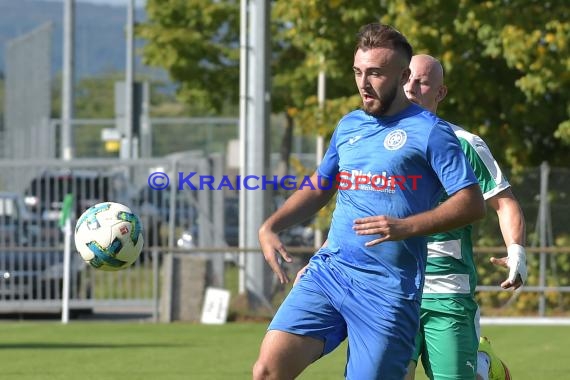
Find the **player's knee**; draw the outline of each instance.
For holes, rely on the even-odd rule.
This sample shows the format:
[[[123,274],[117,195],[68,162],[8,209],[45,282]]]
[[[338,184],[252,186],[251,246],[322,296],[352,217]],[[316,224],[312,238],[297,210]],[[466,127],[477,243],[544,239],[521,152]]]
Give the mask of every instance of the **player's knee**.
[[[271,379],[272,377],[272,372],[267,364],[267,363],[260,359],[259,359],[254,363],[252,371],[253,375],[253,380],[264,380]]]
[[[272,364],[260,358],[256,362],[253,367],[253,380],[273,380],[280,379],[278,380],[289,379],[294,379],[294,376],[286,369],[278,365]]]

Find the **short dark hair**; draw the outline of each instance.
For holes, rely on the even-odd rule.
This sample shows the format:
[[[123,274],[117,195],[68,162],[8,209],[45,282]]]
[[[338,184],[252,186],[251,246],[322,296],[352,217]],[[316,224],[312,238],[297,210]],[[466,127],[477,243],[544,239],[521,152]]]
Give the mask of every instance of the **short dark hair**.
[[[378,23],[372,23],[362,26],[357,35],[357,42],[355,52],[359,49],[364,51],[375,48],[388,48],[396,50],[403,54],[409,63],[413,55],[413,50],[411,46],[404,35],[391,26]]]

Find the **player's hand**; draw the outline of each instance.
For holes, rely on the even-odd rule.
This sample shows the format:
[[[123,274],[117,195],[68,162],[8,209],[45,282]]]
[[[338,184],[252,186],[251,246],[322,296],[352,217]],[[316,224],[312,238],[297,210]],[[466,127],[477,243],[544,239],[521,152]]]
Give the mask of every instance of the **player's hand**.
[[[307,264],[297,272],[296,277],[294,281],[293,287],[294,286],[298,283],[298,282],[303,274],[304,274],[306,270],[309,265],[310,264]]]
[[[497,258],[493,257],[490,260],[493,264],[509,268],[509,275],[507,279],[501,283],[501,287],[504,289],[512,288],[517,289],[523,285],[527,278],[526,256],[524,248],[517,244],[511,244],[508,248],[508,257]]]
[[[280,264],[278,259],[277,252],[281,258],[287,262],[291,262],[292,260],[285,247],[277,234],[266,227],[262,226],[258,233],[261,248],[265,259],[273,271],[277,276],[281,284],[288,283],[290,280]]]
[[[353,230],[355,230],[357,235],[379,235],[379,237],[366,243],[365,246],[373,246],[381,243],[385,241],[393,241],[405,239],[410,236],[408,227],[404,219],[395,218],[381,215],[383,216],[376,216],[357,219],[354,221]]]

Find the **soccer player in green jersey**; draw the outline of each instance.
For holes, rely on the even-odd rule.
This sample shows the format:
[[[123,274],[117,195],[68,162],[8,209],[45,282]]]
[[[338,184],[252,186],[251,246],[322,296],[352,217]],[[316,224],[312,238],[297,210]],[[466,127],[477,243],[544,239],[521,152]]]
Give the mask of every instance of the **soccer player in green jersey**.
[[[416,339],[416,351],[408,369],[406,380],[413,380],[417,361],[420,356],[427,375],[430,379],[476,379],[481,380],[510,379],[509,370],[494,354],[487,339],[479,335],[479,310],[474,297],[477,282],[471,238],[471,226],[429,236],[428,241],[428,257],[421,309],[420,330]],[[490,259],[495,264],[509,268],[509,277],[500,285],[505,289],[517,289],[523,284],[527,277],[525,250],[525,224],[524,217],[518,202],[514,196],[507,181],[484,141],[479,137],[457,126],[452,127],[478,179],[487,205],[497,212],[502,235],[508,251],[508,257]],[[439,61],[428,55],[415,55],[410,62],[411,75],[404,87],[407,97],[435,114],[439,103],[446,97],[447,89],[443,80],[444,75],[442,66]]]

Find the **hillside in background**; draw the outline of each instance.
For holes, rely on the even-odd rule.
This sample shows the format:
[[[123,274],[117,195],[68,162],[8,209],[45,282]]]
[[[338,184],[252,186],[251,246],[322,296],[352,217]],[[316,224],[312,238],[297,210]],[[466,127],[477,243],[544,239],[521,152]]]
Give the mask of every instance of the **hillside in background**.
[[[125,49],[125,35],[126,7],[93,4],[76,2],[75,21],[76,25],[75,44],[76,74],[79,78],[96,75],[104,72],[124,70],[126,54]],[[0,0],[0,72],[4,72],[4,59],[5,45],[9,40],[25,34],[49,21],[53,22],[54,28],[52,65],[52,73],[57,73],[61,71],[62,63],[62,56],[63,34],[62,29],[63,3],[32,0]],[[135,71],[154,75],[160,75],[158,70],[143,67],[137,58]],[[137,9],[135,19],[140,22],[145,19],[144,9]],[[140,47],[143,41],[137,41],[136,45]]]

